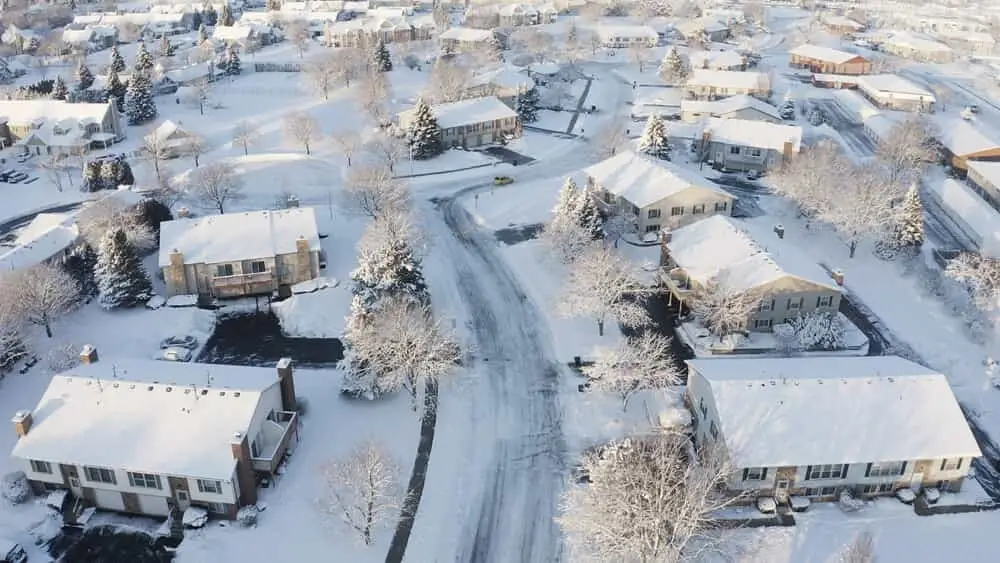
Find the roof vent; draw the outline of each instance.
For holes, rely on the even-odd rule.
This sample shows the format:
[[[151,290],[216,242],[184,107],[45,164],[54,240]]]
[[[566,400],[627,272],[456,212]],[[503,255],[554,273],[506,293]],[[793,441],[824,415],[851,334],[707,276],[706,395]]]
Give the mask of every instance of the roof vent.
[[[172,387],[169,386],[164,389],[168,392],[171,392],[172,391]]]
[[[203,389],[202,388],[201,393],[202,396],[207,395],[208,391],[207,389]]]
[[[220,391],[219,394],[219,396],[225,396],[225,391]]]
[[[233,393],[233,397],[237,397],[236,398],[240,397],[240,393],[241,392],[237,391]]]
[[[153,385],[149,385],[147,388],[148,391],[150,391],[154,390],[154,386]]]

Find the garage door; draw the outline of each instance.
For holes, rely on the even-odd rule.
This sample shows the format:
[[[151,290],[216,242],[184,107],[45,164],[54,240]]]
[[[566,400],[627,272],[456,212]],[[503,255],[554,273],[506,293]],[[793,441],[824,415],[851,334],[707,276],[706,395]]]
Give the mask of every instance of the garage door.
[[[144,514],[162,516],[169,516],[169,509],[166,497],[162,497],[150,495],[137,495],[141,512]]]
[[[124,510],[124,504],[121,492],[118,491],[95,489],[95,501],[98,507],[111,510]]]

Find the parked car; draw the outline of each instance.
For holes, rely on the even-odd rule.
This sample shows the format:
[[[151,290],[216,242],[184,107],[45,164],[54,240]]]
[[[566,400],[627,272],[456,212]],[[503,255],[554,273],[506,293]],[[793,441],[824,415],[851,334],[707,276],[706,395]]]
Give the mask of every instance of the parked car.
[[[25,550],[17,543],[0,537],[0,563],[25,563],[28,559]]]
[[[506,176],[496,176],[494,179],[494,185],[500,186],[504,185],[508,185],[514,182],[513,178]]]
[[[971,105],[966,106],[966,108],[969,112],[973,114],[977,114],[980,112],[980,108],[978,105],[974,104],[969,104]]]
[[[164,361],[183,362],[189,362],[192,358],[192,353],[189,349],[181,347],[170,347],[159,351],[161,352],[155,358]]]
[[[161,341],[160,346],[161,349],[165,349],[174,347],[192,350],[198,347],[198,341],[195,337],[188,335],[173,335]]]
[[[16,183],[21,182],[28,178],[28,175],[22,172],[17,172],[9,176],[9,180]]]

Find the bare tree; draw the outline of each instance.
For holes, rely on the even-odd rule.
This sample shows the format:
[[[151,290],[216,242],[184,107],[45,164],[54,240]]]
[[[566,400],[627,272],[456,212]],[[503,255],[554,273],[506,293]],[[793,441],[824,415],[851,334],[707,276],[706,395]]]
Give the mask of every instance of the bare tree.
[[[903,187],[888,179],[883,168],[876,163],[867,163],[841,172],[838,180],[840,186],[836,193],[831,192],[829,200],[817,217],[832,225],[846,242],[850,250],[850,258],[854,257],[857,245],[861,239],[875,235],[886,235],[896,219],[896,212],[893,208],[894,202],[903,197]]]
[[[510,41],[515,44],[518,48],[528,53],[537,61],[543,61],[547,59],[552,59],[554,54],[554,40],[551,34],[536,29],[531,27],[524,26],[519,28],[510,36]]]
[[[379,166],[366,166],[352,169],[349,173],[343,191],[345,208],[356,214],[376,219],[388,211],[403,209],[407,206],[409,199],[406,189],[402,181],[394,178],[393,173],[387,167]]]
[[[112,197],[106,197],[84,207],[78,214],[77,223],[81,238],[94,249],[98,248],[101,242],[109,232],[120,230],[124,231],[130,244],[141,252],[147,252],[155,248],[157,243],[156,236],[145,223],[140,221],[138,215],[133,208]]]
[[[394,521],[405,497],[400,481],[400,467],[385,448],[374,442],[369,441],[356,446],[341,460],[326,462],[321,468],[321,479],[322,489],[316,500],[318,507],[325,516],[338,520],[360,535],[361,542],[370,546],[375,540],[375,534],[384,525]]]
[[[311,145],[320,139],[321,135],[317,120],[307,113],[301,112],[294,112],[285,116],[284,121],[284,126],[285,132],[289,139],[301,144],[304,148],[307,155],[311,155]]]
[[[591,138],[591,143],[597,154],[600,158],[607,158],[615,155],[617,151],[625,145],[628,141],[628,136],[624,127],[619,123],[611,121],[597,131],[594,137]]]
[[[63,269],[47,264],[40,264],[14,272],[12,287],[15,293],[15,306],[24,320],[32,324],[43,327],[49,339],[53,336],[51,323],[59,317],[70,311],[79,301],[80,289],[76,281]]]
[[[1000,305],[1000,260],[972,252],[964,252],[948,262],[945,272],[947,277],[958,282],[967,289],[979,309],[986,312],[995,311]]]
[[[315,88],[325,99],[329,99],[330,92],[340,83],[349,88],[352,80],[356,79],[362,68],[363,55],[359,50],[346,48],[324,53],[303,67],[303,73],[305,78],[311,86]]]
[[[626,327],[638,327],[649,321],[643,306],[635,301],[635,296],[645,290],[636,280],[636,270],[632,262],[612,249],[595,243],[577,259],[569,270],[559,308],[560,313],[568,317],[590,316],[597,322],[599,334],[603,336],[606,319],[611,318]]]
[[[352,157],[363,147],[363,140],[360,134],[354,129],[345,129],[329,135],[330,140],[344,156],[347,162],[348,167],[352,167]]]
[[[877,559],[875,551],[875,541],[873,536],[870,531],[864,530],[858,534],[836,554],[830,559],[830,563],[876,563]]]
[[[11,363],[16,361],[26,354],[22,331],[26,322],[17,301],[18,289],[15,283],[15,277],[16,271],[0,273],[0,367],[9,367]]]
[[[681,375],[673,361],[671,350],[671,339],[650,330],[644,332],[641,336],[624,339],[616,348],[600,349],[596,360],[592,365],[583,367],[583,372],[596,389],[617,393],[622,401],[622,410],[627,410],[629,401],[636,392],[645,389],[663,388],[680,383]]]
[[[159,126],[152,126],[143,137],[140,151],[144,156],[148,160],[152,163],[157,182],[162,179],[161,162],[174,156],[172,147],[170,147],[167,138],[159,132]]]
[[[220,214],[224,214],[227,206],[231,203],[242,201],[245,197],[243,183],[232,164],[224,162],[216,162],[197,169],[191,173],[188,186],[191,197],[202,207],[206,209],[217,210]]]
[[[468,92],[473,76],[472,71],[464,65],[453,60],[438,59],[432,69],[424,95],[427,100],[439,103],[458,101],[468,96]]]
[[[295,46],[301,59],[304,55],[305,51],[309,50],[309,44],[311,40],[311,34],[306,21],[296,19],[288,22],[285,26],[284,30],[287,40]]]
[[[243,149],[245,156],[248,155],[249,146],[256,143],[259,138],[259,131],[254,125],[247,121],[243,120],[236,123],[232,137],[234,146],[237,146]]]
[[[211,84],[206,77],[195,81],[190,86],[191,90],[190,94],[185,101],[186,101],[190,104],[198,107],[200,115],[204,115],[204,109],[205,105],[208,100],[211,89]]]
[[[185,139],[180,149],[185,155],[189,156],[193,159],[196,169],[200,164],[200,157],[206,153],[209,149],[206,139],[200,136],[191,134],[191,136]]]
[[[745,20],[749,22],[761,25],[766,23],[767,9],[761,2],[746,2],[743,7],[743,15]]]
[[[359,81],[355,90],[356,101],[361,109],[370,116],[376,124],[383,126],[390,123],[386,102],[390,99],[389,89],[390,85],[385,73],[371,71],[365,73]]]
[[[924,116],[916,115],[903,120],[896,124],[878,144],[875,153],[877,159],[887,170],[890,182],[894,184],[908,184],[918,177],[923,167],[937,159],[939,154],[935,140],[935,133],[929,121]]]
[[[807,217],[814,217],[823,210],[840,185],[845,170],[849,170],[852,165],[835,143],[828,141],[822,141],[782,164],[780,168],[771,173],[771,187],[774,192],[791,200],[797,204],[801,213]]]
[[[407,152],[404,141],[390,134],[383,132],[366,144],[366,150],[380,160],[390,171],[394,172],[395,165]]]
[[[647,64],[651,61],[651,50],[645,46],[636,44],[628,48],[629,56],[633,63],[637,64],[640,73],[644,72]]]
[[[38,160],[38,167],[44,171],[46,175],[53,183],[59,192],[63,192],[63,185],[64,178],[69,181],[72,187],[72,184],[70,168],[67,164],[66,159],[59,155],[51,155]]]
[[[557,520],[566,534],[571,553],[577,561],[620,561],[671,562],[697,560],[700,551],[716,548],[725,536],[715,533],[717,521],[712,513],[740,501],[740,495],[727,495],[721,490],[732,472],[722,455],[709,448],[701,455],[694,455],[687,435],[679,432],[667,431],[653,436],[616,441],[584,455],[580,471],[586,476],[585,483],[572,486],[563,496],[562,514]]]
[[[760,297],[753,293],[734,286],[731,279],[725,278],[714,280],[707,283],[694,294],[690,305],[695,316],[711,333],[719,338],[720,342],[728,335],[744,330],[752,312],[758,308],[760,303]]]

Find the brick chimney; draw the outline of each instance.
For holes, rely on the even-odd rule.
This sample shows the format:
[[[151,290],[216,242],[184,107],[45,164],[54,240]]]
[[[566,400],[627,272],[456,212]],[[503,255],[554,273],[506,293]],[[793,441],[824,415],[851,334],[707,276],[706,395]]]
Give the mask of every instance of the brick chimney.
[[[87,344],[82,347],[80,352],[79,359],[82,364],[92,364],[98,362],[98,353],[96,348],[89,344]]]
[[[834,271],[830,274],[833,279],[838,286],[843,286],[845,277],[843,271],[838,269]]]
[[[33,421],[31,412],[26,410],[21,410],[16,412],[12,419],[15,431],[18,437],[23,437],[27,435],[30,430]]]
[[[312,258],[309,243],[302,235],[296,241],[296,262],[293,270],[294,274],[294,279],[290,282],[297,283],[308,280],[313,278]]]
[[[169,265],[166,270],[165,275],[165,280],[168,295],[187,294],[187,280],[184,263],[184,254],[175,248],[169,252]]]
[[[297,406],[292,365],[292,359],[286,357],[280,359],[277,364],[277,372],[281,395],[282,409],[286,411],[295,411]]]
[[[793,142],[790,140],[784,142],[783,147],[783,157],[786,162],[792,158],[794,154],[794,147]]]
[[[239,488],[239,492],[238,505],[243,506],[254,504],[257,502],[257,484],[255,471],[252,466],[248,439],[242,432],[235,432],[231,441],[231,448],[233,456],[237,463],[236,471]]]

